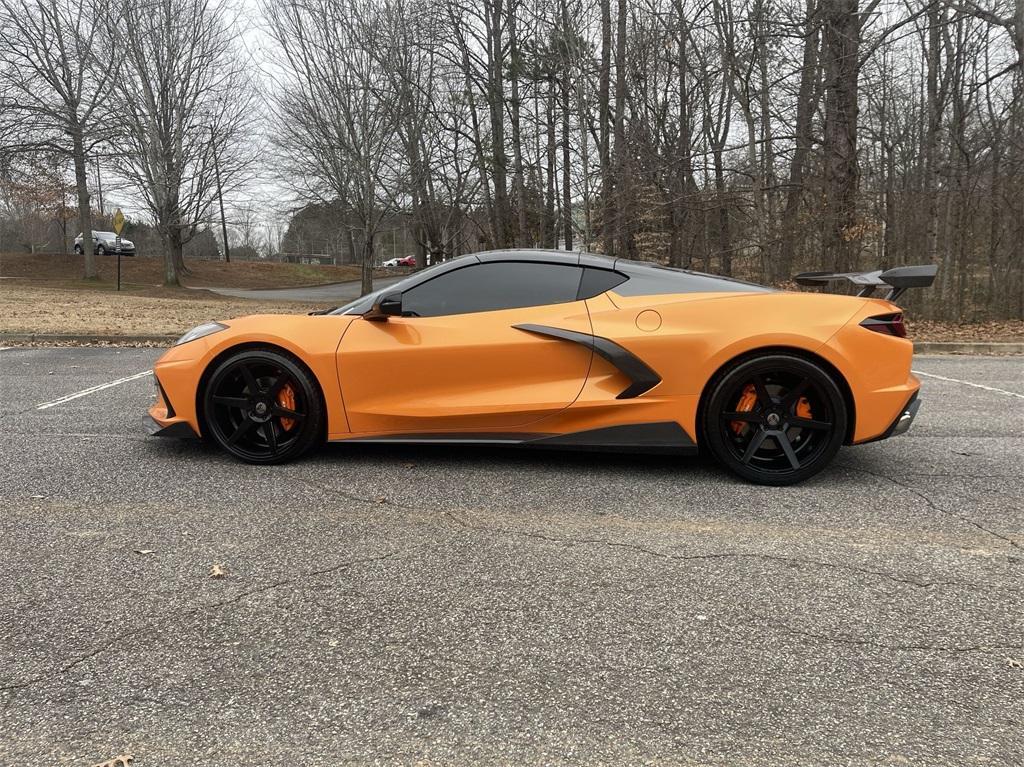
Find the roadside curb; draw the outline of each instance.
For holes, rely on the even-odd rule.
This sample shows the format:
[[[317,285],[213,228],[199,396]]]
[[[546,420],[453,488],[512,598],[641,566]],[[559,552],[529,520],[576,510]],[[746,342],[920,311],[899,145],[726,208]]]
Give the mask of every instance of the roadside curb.
[[[173,343],[180,335],[102,335],[82,334],[12,333],[0,332],[0,343],[32,344],[45,345],[84,345],[138,346],[161,345],[167,345]]]
[[[914,350],[915,354],[963,354],[986,355],[1024,355],[1024,342],[918,342],[914,341]]]

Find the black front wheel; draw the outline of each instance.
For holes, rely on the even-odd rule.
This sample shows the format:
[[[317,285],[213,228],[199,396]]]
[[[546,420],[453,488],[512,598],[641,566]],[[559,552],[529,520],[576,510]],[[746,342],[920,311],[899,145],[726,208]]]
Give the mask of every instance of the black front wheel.
[[[291,356],[269,349],[240,351],[218,364],[205,387],[202,398],[204,433],[232,455],[246,462],[258,464],[282,463],[299,457],[320,440],[325,416],[318,385],[312,375]]]
[[[846,432],[848,414],[842,394],[833,378],[817,364],[799,357],[783,354],[770,354],[745,360],[730,368],[712,382],[711,394],[703,410],[702,426],[704,439],[717,460],[739,476],[756,483],[770,485],[790,485],[811,477],[826,466],[841,446]]]

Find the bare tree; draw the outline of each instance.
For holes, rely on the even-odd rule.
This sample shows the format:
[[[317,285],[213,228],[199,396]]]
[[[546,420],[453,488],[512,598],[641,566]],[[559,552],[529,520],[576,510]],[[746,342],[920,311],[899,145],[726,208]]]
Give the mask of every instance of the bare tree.
[[[265,6],[271,33],[282,51],[281,66],[284,70],[276,99],[278,119],[277,144],[286,158],[293,187],[305,198],[316,201],[340,201],[354,223],[352,247],[361,253],[363,293],[371,291],[375,240],[387,215],[393,210],[396,190],[389,175],[396,152],[395,89],[370,49],[385,42],[376,24],[378,8],[366,0],[268,0]]]
[[[79,223],[82,230],[86,279],[97,279],[92,243],[92,229],[88,170],[89,156],[97,144],[107,139],[117,110],[111,104],[119,69],[120,51],[104,39],[104,31],[117,21],[118,13],[108,0],[0,0],[0,77],[3,81],[0,97],[0,133],[5,133],[8,151],[40,151],[63,154],[72,160],[76,185]]]
[[[123,102],[119,119],[125,127],[119,137],[117,167],[141,196],[160,236],[164,252],[166,285],[178,285],[185,268],[182,248],[209,218],[217,195],[218,171],[223,188],[229,191],[243,181],[253,158],[243,139],[252,110],[253,91],[222,12],[205,0],[123,0],[122,22],[114,36],[114,45],[125,53],[123,83],[133,96]]]

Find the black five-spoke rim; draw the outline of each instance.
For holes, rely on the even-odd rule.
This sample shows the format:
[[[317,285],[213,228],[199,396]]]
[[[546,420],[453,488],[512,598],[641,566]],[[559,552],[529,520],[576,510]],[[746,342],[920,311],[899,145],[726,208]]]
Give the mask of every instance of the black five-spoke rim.
[[[811,378],[796,372],[754,373],[734,388],[725,400],[726,408],[720,414],[720,424],[725,442],[734,456],[742,463],[765,471],[780,472],[796,471],[814,461],[828,445],[834,428],[834,417],[820,386]]]
[[[240,453],[253,457],[273,457],[287,450],[299,437],[302,423],[306,420],[308,406],[302,389],[289,373],[271,360],[263,359],[238,360],[217,377],[209,403],[212,412],[207,414],[211,423],[226,444]]]

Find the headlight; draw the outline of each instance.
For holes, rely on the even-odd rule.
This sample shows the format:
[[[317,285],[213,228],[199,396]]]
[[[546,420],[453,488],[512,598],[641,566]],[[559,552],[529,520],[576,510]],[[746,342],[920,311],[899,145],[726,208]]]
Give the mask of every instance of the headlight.
[[[174,346],[180,345],[186,343],[199,339],[220,331],[227,329],[227,326],[218,322],[210,322],[198,326],[187,332],[183,335],[175,342]]]

